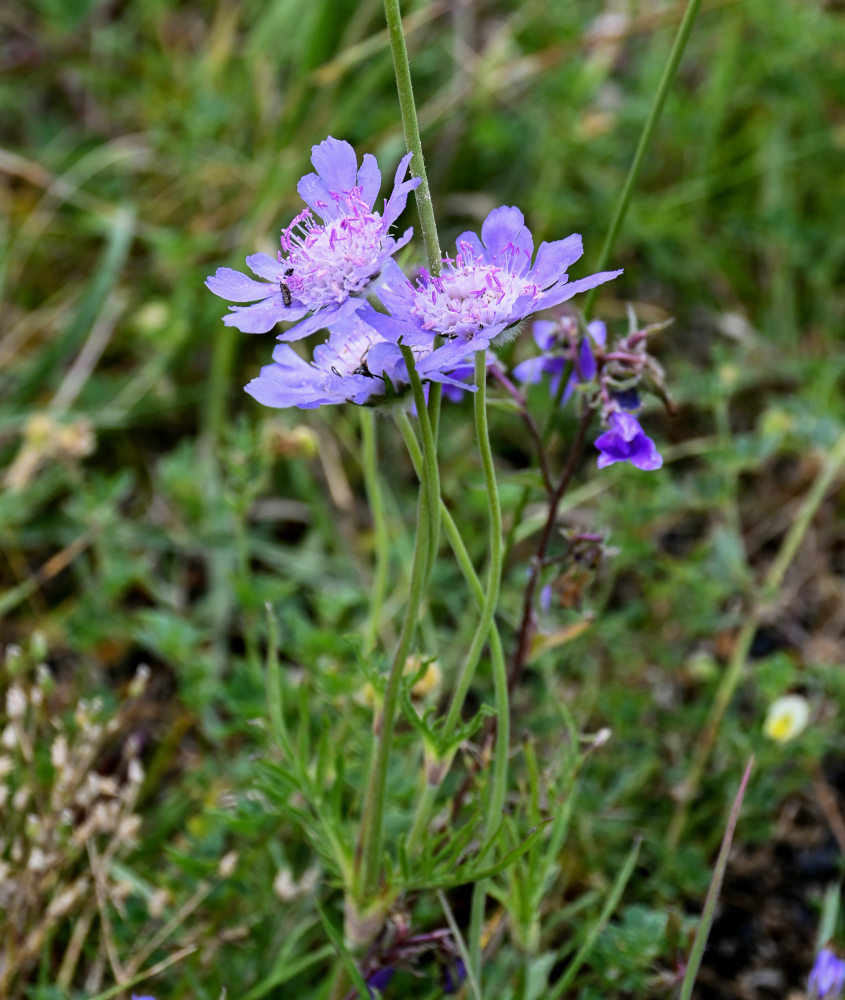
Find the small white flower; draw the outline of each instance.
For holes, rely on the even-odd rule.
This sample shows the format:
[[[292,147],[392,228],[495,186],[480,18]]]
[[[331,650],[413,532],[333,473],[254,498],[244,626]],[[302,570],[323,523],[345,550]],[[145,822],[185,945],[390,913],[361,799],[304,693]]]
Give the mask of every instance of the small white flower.
[[[769,738],[779,743],[784,743],[798,736],[805,728],[809,720],[810,708],[806,699],[800,695],[793,694],[783,696],[775,700],[770,706],[763,727],[764,734]]]

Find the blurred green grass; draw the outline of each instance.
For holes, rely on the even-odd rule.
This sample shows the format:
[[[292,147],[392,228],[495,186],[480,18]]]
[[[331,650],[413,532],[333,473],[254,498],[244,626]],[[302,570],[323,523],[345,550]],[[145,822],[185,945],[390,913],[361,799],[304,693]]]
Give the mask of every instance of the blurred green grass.
[[[279,866],[306,867],[308,846],[261,804],[249,758],[260,745],[265,601],[279,606],[286,663],[318,666],[302,691],[346,703],[363,680],[342,670],[353,658],[347,638],[363,621],[371,543],[353,413],[262,413],[240,389],[268,355],[268,343],[222,327],[222,305],[201,285],[207,273],[273,243],[298,206],[295,188],[313,145],[330,133],[395,162],[403,145],[379,2],[207,2],[7,2],[0,13],[0,192],[3,214],[0,440],[5,487],[0,498],[3,639],[24,644],[38,628],[67,689],[122,686],[140,661],[154,665],[151,709],[141,725],[147,742],[144,840],[132,863],[140,879],[169,886],[174,908],[209,878],[226,849],[239,852],[237,875],[212,890],[186,939],[203,944],[201,952],[170,970],[166,995],[216,998],[222,985],[280,981],[290,959],[281,944],[299,924],[305,953],[322,935],[308,896],[282,910],[270,887]],[[577,641],[546,656],[518,696],[515,714],[545,755],[560,737],[553,701],[564,698],[585,730],[610,726],[615,738],[591,760],[557,893],[562,912],[610,884],[636,832],[645,851],[611,941],[578,979],[582,997],[655,994],[683,939],[675,924],[703,894],[730,786],[751,748],[761,759],[739,835],[763,841],[772,835],[778,803],[807,784],[823,757],[844,752],[834,708],[842,709],[841,536],[841,500],[830,499],[806,547],[798,581],[754,648],[755,673],[729,718],[682,852],[669,859],[662,842],[672,803],[743,609],[750,574],[759,574],[842,422],[843,235],[845,112],[841,59],[845,21],[835,3],[705,1],[614,256],[626,273],[600,301],[601,315],[620,320],[630,300],[644,319],[676,318],[659,343],[680,415],[649,419],[672,460],[664,477],[611,476],[586,482],[574,516],[607,530],[619,552],[585,600],[602,615]],[[679,4],[527,3],[408,3],[409,45],[442,244],[504,202],[520,205],[537,241],[582,232],[586,271],[595,259],[683,6]],[[758,723],[770,698],[796,685],[818,699],[820,721],[788,756],[761,741]],[[444,412],[444,480],[450,501],[483,524],[481,481],[455,481],[472,438],[465,411]],[[425,639],[448,660],[467,636],[448,631],[461,616],[458,570],[442,561]],[[398,441],[383,440],[391,531],[403,546],[414,486]],[[504,474],[529,462],[520,431],[505,412],[494,416]],[[516,613],[526,551],[518,547],[505,584],[504,621]],[[550,923],[547,953],[578,944],[578,918]],[[367,713],[346,706],[336,732],[357,751]],[[149,917],[136,899],[119,933],[124,944]],[[44,965],[29,996],[50,997]],[[512,959],[505,952],[497,976],[506,991]],[[305,968],[294,981],[308,991],[316,973]]]

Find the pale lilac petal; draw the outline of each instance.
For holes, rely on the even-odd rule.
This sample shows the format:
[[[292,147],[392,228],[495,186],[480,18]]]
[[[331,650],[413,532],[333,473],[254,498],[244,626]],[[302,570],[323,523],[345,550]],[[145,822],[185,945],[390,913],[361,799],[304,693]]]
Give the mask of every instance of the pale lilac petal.
[[[372,209],[381,185],[381,174],[375,157],[370,154],[365,154],[360,168],[357,173],[357,184],[361,189],[362,197],[368,208]]]
[[[601,272],[572,282],[565,282],[555,285],[547,292],[540,296],[536,310],[548,308],[560,304],[576,295],[613,279],[623,273],[621,270]]]
[[[270,285],[265,282],[259,282],[236,270],[223,267],[207,278],[205,284],[214,294],[232,302],[250,302],[266,298],[279,290],[277,285]]]
[[[417,177],[403,180],[412,157],[412,153],[407,153],[400,162],[395,175],[393,191],[385,204],[383,218],[386,226],[391,226],[404,209],[407,202],[407,197],[410,192],[419,186],[421,179]]]
[[[302,199],[316,215],[325,221],[329,221],[343,214],[343,209],[332,197],[324,181],[316,173],[309,173],[301,178],[297,185],[297,191]]]
[[[583,255],[583,247],[581,235],[573,234],[563,240],[541,243],[533,267],[530,272],[531,279],[541,288],[547,288],[565,275],[569,267]]]
[[[495,260],[512,245],[518,245],[520,239],[525,228],[523,214],[518,208],[511,206],[502,206],[489,213],[482,226],[481,238],[490,260]]]
[[[325,183],[329,191],[333,193],[349,192],[356,187],[357,173],[357,158],[353,147],[347,142],[330,136],[321,143],[312,147],[311,161],[317,173]]]
[[[392,316],[398,319],[403,319],[408,316],[414,301],[414,292],[402,270],[392,257],[385,261],[375,287],[375,292],[382,303]]]
[[[607,339],[607,331],[605,323],[600,320],[596,320],[589,323],[587,327],[588,334],[595,344],[601,348],[605,347]]]
[[[324,309],[316,312],[286,330],[282,333],[277,335],[277,339],[284,342],[292,342],[300,340],[314,332],[325,328],[353,312],[358,302],[348,299],[340,305]]]
[[[412,238],[414,232],[413,227],[409,227],[398,240],[393,240],[390,238],[385,239],[385,244],[390,246],[390,252],[394,253],[406,245]]]
[[[379,342],[370,349],[367,356],[367,366],[372,374],[379,375],[386,371],[389,375],[400,366],[404,367],[404,360],[400,349],[395,343]],[[405,381],[407,381],[407,372],[405,372]],[[391,374],[391,380],[395,380]]]
[[[247,265],[253,272],[261,277],[273,282],[279,282],[283,269],[283,265],[276,259],[265,253],[257,253],[246,257],[246,261]]]
[[[434,333],[422,329],[415,323],[392,316],[374,310],[359,313],[367,324],[380,334],[385,340],[396,344],[400,341],[409,346],[427,346],[433,343]]]
[[[302,315],[303,310],[290,309],[285,307],[280,293],[277,292],[263,301],[250,306],[242,307],[231,307],[232,311],[227,315],[223,317],[224,324],[236,328],[245,333],[261,333],[268,332],[279,322],[293,318],[297,315]]]
[[[534,357],[526,360],[515,366],[512,373],[514,378],[518,381],[524,383],[534,384],[540,381],[545,371],[545,363],[546,359],[542,357]]]
[[[468,231],[463,233],[457,238],[456,243],[458,254],[466,256],[465,246],[469,248],[473,259],[478,260],[485,260],[487,256],[485,249],[478,236],[475,232]]]
[[[538,320],[533,324],[532,331],[534,339],[541,351],[545,352],[551,350],[555,345],[556,338],[555,334],[558,325],[555,321],[543,320]]]

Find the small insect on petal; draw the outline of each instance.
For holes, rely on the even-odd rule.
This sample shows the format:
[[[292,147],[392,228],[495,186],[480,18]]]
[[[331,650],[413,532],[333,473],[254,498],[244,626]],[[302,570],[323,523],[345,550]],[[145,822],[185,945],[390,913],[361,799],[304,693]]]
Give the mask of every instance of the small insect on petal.
[[[805,728],[809,720],[810,710],[808,702],[801,695],[793,694],[778,698],[770,706],[763,727],[764,735],[778,743],[788,742],[800,734]]]

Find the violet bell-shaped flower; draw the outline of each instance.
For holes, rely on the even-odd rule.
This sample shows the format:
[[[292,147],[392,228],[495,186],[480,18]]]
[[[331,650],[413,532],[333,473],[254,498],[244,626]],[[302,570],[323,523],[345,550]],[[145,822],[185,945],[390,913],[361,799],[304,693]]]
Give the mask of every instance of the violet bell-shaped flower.
[[[830,950],[826,948],[821,950],[817,957],[810,974],[808,982],[808,1000],[833,1000],[842,996],[843,987],[845,987],[845,963],[841,960]]]
[[[206,286],[217,295],[232,302],[253,302],[246,306],[232,306],[223,323],[248,333],[269,332],[279,321],[296,324],[279,336],[280,340],[296,340],[351,315],[390,257],[410,240],[413,231],[410,227],[397,241],[388,232],[405,207],[408,195],[421,181],[417,178],[404,180],[412,154],[403,157],[396,172],[393,190],[381,214],[372,210],[381,184],[381,174],[375,157],[366,153],[359,169],[354,151],[350,143],[330,137],[312,148],[311,161],[316,171],[302,177],[296,189],[309,207],[298,214],[281,235],[281,250],[275,259],[261,252],[245,258],[248,266],[261,282],[230,268],[220,268],[206,280]]]
[[[573,350],[565,341],[572,339],[577,328],[573,319],[564,316],[560,321],[540,320],[533,324],[533,336],[542,353],[519,364],[513,370],[513,375],[520,382],[534,384],[540,382],[544,376],[549,376],[549,392],[553,399],[557,395],[561,379]],[[567,402],[577,384],[591,381],[597,373],[594,345],[602,349],[606,346],[607,331],[604,322],[597,320],[588,324],[586,335],[582,336],[578,347],[576,363],[561,397],[561,405]]]
[[[645,433],[637,420],[632,414],[622,411],[614,411],[608,419],[609,429],[594,442],[599,451],[598,467],[603,468],[614,463],[627,461],[641,470],[650,471],[662,468],[663,460],[654,443]]]
[[[372,322],[385,338],[410,345],[431,345],[436,336],[442,336],[445,342],[419,361],[420,376],[438,380],[438,373],[452,369],[469,354],[488,347],[496,337],[538,311],[561,304],[573,296],[617,277],[622,271],[607,271],[569,282],[568,268],[583,255],[581,236],[574,234],[560,241],[542,243],[533,259],[533,239],[518,208],[503,206],[492,211],[482,225],[481,236],[469,231],[458,237],[456,258],[443,258],[444,271],[436,277],[423,270],[415,285],[408,281],[394,260],[386,262],[376,293],[389,314],[374,314]]]

